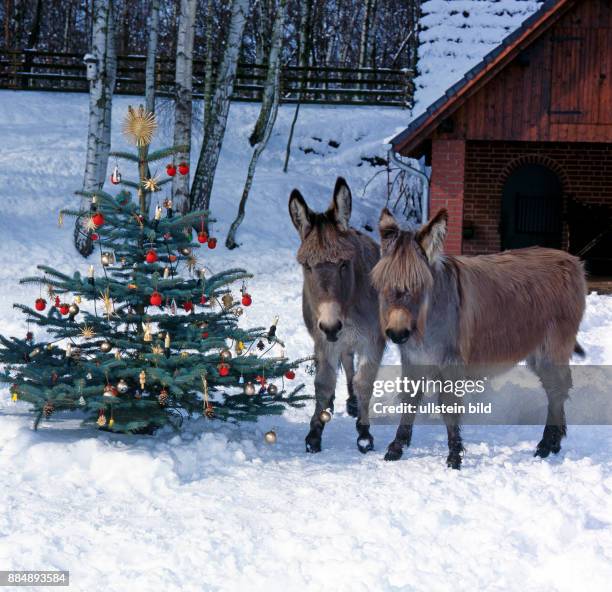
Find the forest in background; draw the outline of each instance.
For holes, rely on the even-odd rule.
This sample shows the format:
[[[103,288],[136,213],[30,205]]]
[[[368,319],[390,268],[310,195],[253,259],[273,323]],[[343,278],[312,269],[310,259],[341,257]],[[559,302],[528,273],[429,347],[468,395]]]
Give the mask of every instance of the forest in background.
[[[416,61],[417,40],[415,31],[421,0],[288,0],[283,34],[284,38],[282,60],[283,64],[297,64],[299,59],[300,11],[304,4],[311,4],[310,16],[306,32],[309,48],[309,63],[316,66],[392,68],[414,68]],[[78,53],[86,53],[90,47],[94,14],[93,0],[2,0],[0,15],[2,26],[0,49],[32,49]],[[146,50],[148,37],[147,22],[150,0],[115,0],[112,8],[116,25],[117,54],[143,54]],[[198,0],[195,23],[194,57],[205,57],[209,29],[213,40],[214,59],[219,60],[222,54],[231,11],[231,2],[224,0]],[[242,46],[242,60],[262,64],[269,52],[276,4],[275,0],[251,0]],[[160,0],[158,57],[172,57],[176,55],[177,24],[180,7],[180,0]]]

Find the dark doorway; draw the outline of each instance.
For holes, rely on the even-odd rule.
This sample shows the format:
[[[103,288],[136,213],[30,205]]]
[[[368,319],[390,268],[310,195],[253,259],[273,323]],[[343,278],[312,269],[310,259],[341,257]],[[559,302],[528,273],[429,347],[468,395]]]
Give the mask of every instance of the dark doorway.
[[[516,169],[508,178],[503,188],[501,220],[501,249],[513,249],[537,245],[554,248],[561,248],[562,228],[562,185],[557,175],[545,166],[536,164],[526,164]]]

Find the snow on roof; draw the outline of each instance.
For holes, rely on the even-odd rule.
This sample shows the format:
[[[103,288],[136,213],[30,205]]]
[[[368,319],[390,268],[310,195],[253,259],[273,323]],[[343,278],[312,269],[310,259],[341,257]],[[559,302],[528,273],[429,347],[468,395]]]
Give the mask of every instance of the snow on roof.
[[[528,17],[541,7],[542,0],[426,0],[422,5],[422,16],[420,20],[420,41],[418,61],[418,75],[415,80],[415,99],[414,116],[419,115],[469,70],[480,62],[486,54],[500,44],[505,37],[520,26]]]

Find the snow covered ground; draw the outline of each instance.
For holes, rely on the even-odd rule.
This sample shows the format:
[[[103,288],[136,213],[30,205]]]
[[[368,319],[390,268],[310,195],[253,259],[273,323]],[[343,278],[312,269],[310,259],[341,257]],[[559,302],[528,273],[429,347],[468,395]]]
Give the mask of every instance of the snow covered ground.
[[[365,457],[356,450],[354,423],[342,410],[347,391],[340,379],[336,415],[324,434],[322,454],[305,455],[303,442],[312,405],[241,427],[219,426],[200,420],[189,422],[180,437],[170,432],[151,437],[125,437],[62,427],[53,420],[34,433],[25,403],[12,403],[5,388],[0,394],[0,569],[70,569],[73,591],[223,590],[573,590],[605,590],[612,578],[612,429],[608,427],[571,427],[561,455],[545,462],[531,458],[541,427],[465,427],[466,455],[461,473],[445,469],[445,429],[421,425],[402,461],[384,464],[381,454],[395,432],[393,426],[373,426],[376,450]],[[408,122],[407,112],[393,109],[303,108],[296,133],[290,173],[281,173],[286,135],[293,109],[283,107],[269,149],[264,153],[256,177],[248,216],[239,237],[244,246],[233,253],[222,248],[206,253],[206,264],[214,270],[239,263],[257,274],[249,287],[255,302],[243,317],[247,325],[267,325],[275,314],[280,314],[279,334],[288,341],[289,356],[310,354],[311,342],[302,324],[300,305],[301,274],[293,258],[298,242],[286,211],[287,194],[297,185],[315,208],[326,207],[337,174],[346,176],[354,192],[356,224],[374,223],[381,203],[377,185],[362,199],[362,189],[375,170],[360,159],[384,152],[379,140]],[[18,286],[17,280],[43,262],[68,270],[85,270],[87,263],[72,250],[70,225],[57,227],[57,209],[76,202],[71,192],[80,185],[83,165],[87,107],[86,95],[0,92],[0,301],[0,331],[5,334],[25,334],[24,319],[12,310],[14,300],[33,302],[37,290]],[[234,105],[214,192],[215,234],[225,237],[244,179],[248,156],[247,139],[257,106]],[[580,337],[591,363],[612,363],[612,298],[590,295]],[[129,100],[121,97],[115,102],[115,147],[123,145],[118,125]],[[261,435],[273,426],[279,435],[276,446],[266,446]],[[312,390],[312,378],[303,372],[297,376]],[[390,349],[387,361],[397,359]]]

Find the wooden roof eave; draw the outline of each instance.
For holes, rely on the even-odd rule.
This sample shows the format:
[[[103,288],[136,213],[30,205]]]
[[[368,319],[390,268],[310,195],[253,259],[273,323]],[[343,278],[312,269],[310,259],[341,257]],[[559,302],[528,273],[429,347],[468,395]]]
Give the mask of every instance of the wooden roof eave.
[[[491,58],[489,54],[460,80],[445,92],[446,99],[440,98],[431,105],[443,100],[442,104],[422,120],[415,129],[406,134],[406,130],[395,137],[391,140],[392,150],[405,156],[413,156],[421,152],[423,148],[422,144],[435,130],[442,121],[450,116],[462,105],[520,53],[553,26],[573,4],[576,0],[560,0],[547,9],[541,8],[542,13],[538,18],[509,35],[494,51],[505,45],[499,53]],[[471,75],[471,71],[480,68],[475,75]],[[510,38],[518,33],[517,38],[509,42]]]

